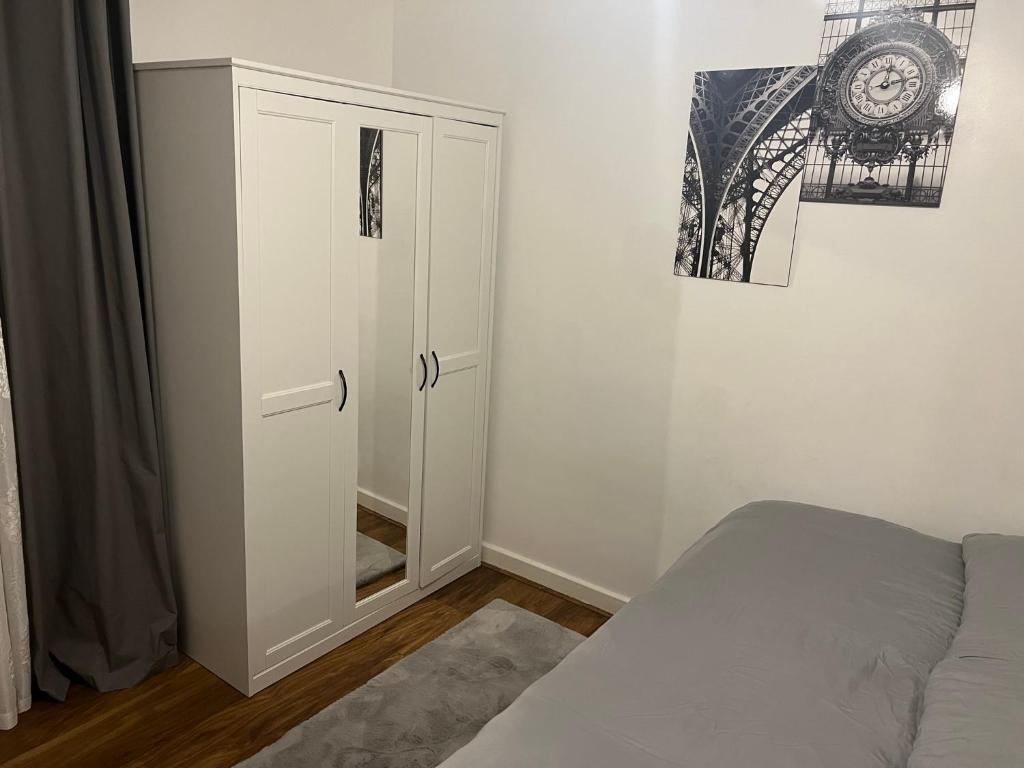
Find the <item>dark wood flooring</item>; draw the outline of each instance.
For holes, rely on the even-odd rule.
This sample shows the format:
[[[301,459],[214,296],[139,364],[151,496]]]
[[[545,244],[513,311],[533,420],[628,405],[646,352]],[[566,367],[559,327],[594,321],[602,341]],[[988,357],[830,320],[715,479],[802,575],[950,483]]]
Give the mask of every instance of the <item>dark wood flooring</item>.
[[[362,533],[404,554],[406,553],[406,527],[380,515],[362,506],[357,506],[357,530]],[[356,600],[361,600],[405,579],[407,574],[404,568],[398,571],[387,574],[357,589]]]
[[[299,723],[444,632],[492,600],[501,598],[588,636],[608,619],[605,614],[484,566],[476,570],[249,699],[245,697],[190,659],[130,690],[101,694],[81,686],[73,686],[65,704],[37,700],[12,731],[0,732],[0,766],[60,768],[227,768],[271,743]]]

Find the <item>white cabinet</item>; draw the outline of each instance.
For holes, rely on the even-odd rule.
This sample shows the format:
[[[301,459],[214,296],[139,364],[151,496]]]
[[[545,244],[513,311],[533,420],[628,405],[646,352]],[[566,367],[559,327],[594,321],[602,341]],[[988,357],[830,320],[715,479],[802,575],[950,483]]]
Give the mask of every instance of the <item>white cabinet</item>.
[[[170,508],[169,526],[182,619],[182,651],[250,695],[479,565],[488,384],[498,145],[501,115],[493,111],[234,60],[141,64],[136,72],[162,417]]]

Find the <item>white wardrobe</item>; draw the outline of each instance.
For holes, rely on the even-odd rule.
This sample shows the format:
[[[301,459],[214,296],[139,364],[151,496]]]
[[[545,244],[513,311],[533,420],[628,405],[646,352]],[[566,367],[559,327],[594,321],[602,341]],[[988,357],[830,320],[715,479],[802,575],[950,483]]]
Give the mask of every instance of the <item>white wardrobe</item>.
[[[232,59],[137,64],[136,76],[158,371],[170,509],[170,533],[181,614],[183,651],[246,694],[251,695],[479,565],[489,369],[501,112]]]

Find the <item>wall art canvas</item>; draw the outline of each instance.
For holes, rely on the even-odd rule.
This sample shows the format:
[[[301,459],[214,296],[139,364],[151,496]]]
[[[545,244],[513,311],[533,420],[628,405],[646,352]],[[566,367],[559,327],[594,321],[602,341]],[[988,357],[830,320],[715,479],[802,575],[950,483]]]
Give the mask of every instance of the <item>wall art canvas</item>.
[[[939,207],[944,188],[977,1],[969,0],[828,0],[820,51],[818,89],[812,116],[812,133],[801,191],[802,201],[918,207]]]
[[[817,66],[801,66],[696,72],[684,171],[675,267],[675,275],[730,281],[788,286],[799,199],[799,184],[792,184],[803,168],[808,138]]]
[[[383,184],[383,132],[379,129],[362,127],[360,134],[360,232],[361,236],[377,239],[383,238],[382,204]]]

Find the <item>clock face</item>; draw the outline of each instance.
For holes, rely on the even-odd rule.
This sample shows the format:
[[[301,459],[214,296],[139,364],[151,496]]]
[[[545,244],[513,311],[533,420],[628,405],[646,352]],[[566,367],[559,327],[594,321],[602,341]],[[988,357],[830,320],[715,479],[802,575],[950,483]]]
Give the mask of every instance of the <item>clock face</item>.
[[[846,73],[843,100],[850,117],[859,123],[870,125],[888,125],[909,119],[923,106],[932,89],[933,79],[926,57],[909,45],[896,44],[871,49],[852,62]]]

